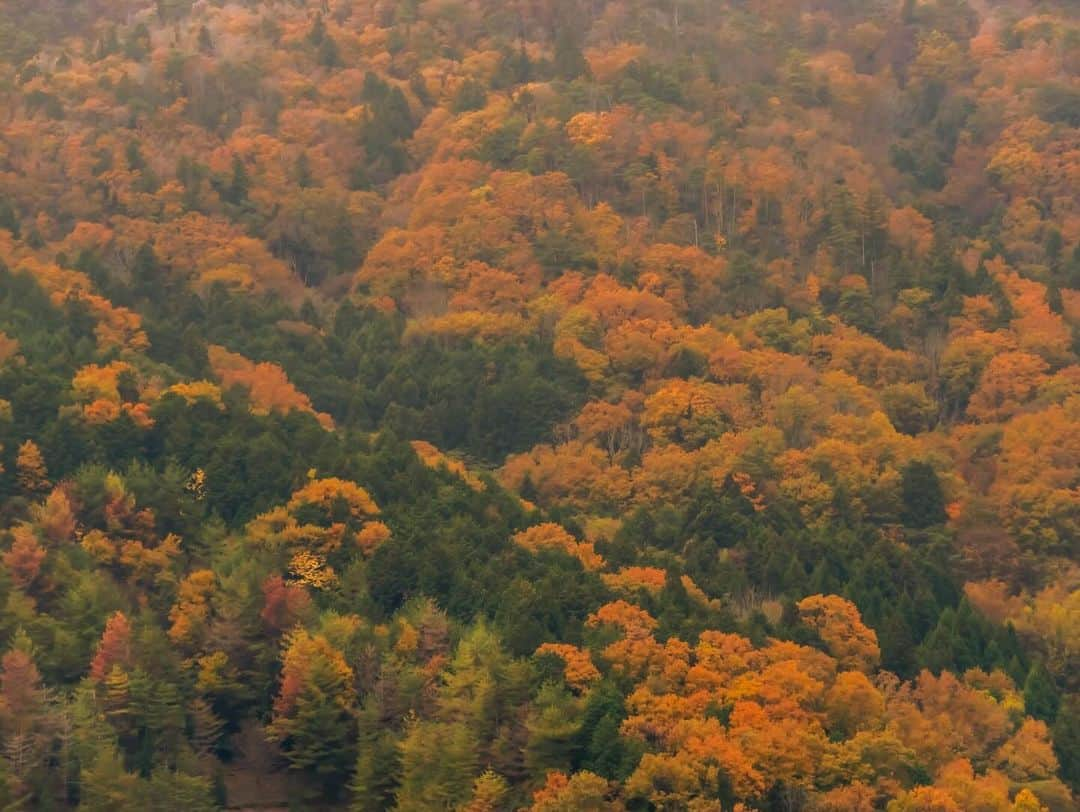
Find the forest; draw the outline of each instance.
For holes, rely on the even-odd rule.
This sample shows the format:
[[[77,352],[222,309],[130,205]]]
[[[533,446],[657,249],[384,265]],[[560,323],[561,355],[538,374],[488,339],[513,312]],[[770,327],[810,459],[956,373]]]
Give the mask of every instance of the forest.
[[[1065,0],[0,0],[0,809],[546,812],[1071,812],[1080,792],[1080,4]]]

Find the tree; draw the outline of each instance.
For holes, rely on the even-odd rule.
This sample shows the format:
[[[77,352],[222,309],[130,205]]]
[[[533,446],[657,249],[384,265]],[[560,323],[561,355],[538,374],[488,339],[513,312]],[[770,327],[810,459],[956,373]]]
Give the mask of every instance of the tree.
[[[9,550],[3,554],[2,558],[4,565],[8,570],[14,583],[24,590],[29,588],[38,576],[47,554],[39,543],[36,535],[31,527],[27,525],[20,525],[12,530],[13,541]]]
[[[503,778],[489,769],[479,776],[474,783],[472,795],[468,802],[461,808],[463,812],[496,812],[504,806],[509,792],[509,787]]]
[[[580,28],[576,23],[567,19],[558,29],[555,39],[555,69],[559,77],[565,80],[572,80],[588,72],[588,64],[581,49]]]
[[[1040,720],[1026,719],[1013,736],[998,749],[994,756],[996,766],[1012,779],[1016,781],[1034,781],[1052,778],[1059,769],[1059,765],[1050,741],[1050,732],[1046,724]]]
[[[477,772],[478,742],[474,733],[463,723],[424,722],[414,718],[407,723],[405,734],[400,745],[401,769],[401,784],[396,794],[397,808],[405,812],[418,812],[425,809],[454,807],[467,801]]]
[[[1048,808],[1041,804],[1038,798],[1030,789],[1024,788],[1019,791],[1013,801],[1012,812],[1043,812]]]
[[[252,411],[257,414],[267,414],[273,411],[285,413],[295,409],[312,414],[327,428],[333,427],[333,420],[329,415],[315,412],[308,396],[296,389],[282,369],[275,364],[267,362],[256,364],[238,354],[212,344],[209,348],[209,363],[225,389],[238,385],[248,390],[251,400]]]
[[[561,526],[550,522],[531,527],[514,535],[513,542],[532,552],[547,549],[560,550],[579,560],[585,569],[594,570],[603,566],[603,560],[595,551],[593,543],[579,542]]]
[[[800,620],[818,633],[831,653],[845,667],[868,671],[877,665],[880,655],[876,633],[863,624],[857,608],[849,601],[834,595],[813,595],[802,600],[797,604]]]
[[[114,746],[105,746],[96,753],[92,762],[83,765],[79,779],[80,793],[80,806],[92,812],[108,812],[112,810],[139,807],[142,801],[138,776],[126,771],[120,754]]]
[[[452,111],[459,114],[482,109],[486,105],[487,95],[483,85],[472,79],[468,79],[462,85],[455,96],[451,106]]]
[[[0,658],[0,738],[4,759],[16,792],[21,793],[32,787],[31,778],[41,769],[52,741],[49,728],[51,720],[47,704],[47,695],[33,656],[33,644],[21,629],[16,632],[11,649]]]
[[[1075,792],[1080,786],[1080,699],[1071,694],[1061,705],[1053,730],[1054,750],[1060,762],[1062,778],[1072,786]]]
[[[265,624],[273,630],[280,632],[290,629],[304,617],[311,603],[309,594],[302,586],[286,582],[281,576],[275,575],[268,578],[263,584],[264,606],[260,615]]]
[[[160,766],[153,771],[142,792],[144,808],[157,809],[180,808],[194,812],[213,812],[221,807],[213,799],[211,781],[207,777],[187,774]]]
[[[198,44],[200,52],[207,54],[212,54],[214,51],[214,45],[212,36],[208,28],[205,25],[200,27],[198,35]]]
[[[991,359],[968,405],[968,414],[978,420],[986,422],[1003,420],[1019,412],[1022,407],[1033,399],[1046,378],[1048,364],[1043,358],[1026,352],[1006,352]]]
[[[545,643],[537,649],[536,655],[553,654],[564,661],[564,674],[566,682],[571,688],[579,692],[585,691],[592,682],[600,679],[601,675],[593,663],[588,651],[568,644],[550,643]]]
[[[15,635],[12,648],[6,652],[0,660],[0,721],[4,730],[10,732],[14,729],[28,729],[44,709],[45,698],[41,677],[33,658],[33,644],[21,628]]]
[[[336,42],[333,38],[327,34],[319,45],[317,51],[317,60],[320,65],[327,68],[332,68],[339,67],[341,63],[340,51]]]
[[[885,701],[881,694],[863,673],[856,671],[840,673],[826,696],[826,707],[832,726],[832,730],[840,732],[845,738],[850,738],[862,729],[872,729],[876,728],[885,712]]]
[[[62,544],[71,540],[75,532],[77,521],[68,496],[62,486],[53,489],[43,503],[32,508],[31,512],[34,523],[40,529],[47,539],[56,544]]]
[[[895,384],[882,391],[882,402],[891,421],[898,430],[911,435],[917,435],[933,427],[937,413],[937,407],[927,395],[923,386],[919,384]]]
[[[106,675],[103,684],[103,703],[104,716],[118,736],[122,746],[129,747],[134,743],[138,723],[132,702],[131,687],[131,676],[118,664],[114,664]],[[140,674],[138,678],[142,679],[146,675]]]
[[[16,475],[19,486],[26,494],[35,494],[40,493],[48,489],[50,485],[43,455],[34,440],[27,440],[20,445],[16,461]]]
[[[606,780],[590,772],[582,771],[569,776],[565,773],[554,771],[547,774],[544,786],[534,792],[531,812],[570,812],[575,809],[584,812],[600,812],[600,810],[618,810],[622,806],[608,798],[610,786]]]
[[[391,807],[401,778],[399,743],[394,733],[382,726],[374,707],[364,707],[358,717],[357,761],[350,786],[353,796],[351,807],[354,812],[377,812]]]
[[[580,702],[560,685],[548,684],[541,687],[534,701],[534,707],[527,722],[529,736],[525,754],[526,764],[532,774],[539,775],[552,771],[569,769],[577,760],[580,745],[579,736],[582,724]]]
[[[234,205],[240,205],[247,201],[251,182],[246,164],[242,156],[236,155],[233,159],[231,170],[231,178],[223,196],[225,200]]]
[[[274,702],[274,715],[268,730],[269,737],[282,744],[291,768],[304,771],[319,780],[327,797],[334,798],[343,789],[347,777],[355,763],[355,719],[353,675],[342,654],[323,636],[313,636],[299,627],[286,638],[283,652],[280,690]]]
[[[912,461],[902,469],[901,491],[903,504],[902,520],[906,526],[921,529],[945,523],[947,516],[945,508],[945,498],[937,473],[931,465],[922,461]]]
[[[1023,686],[1025,710],[1029,715],[1052,724],[1056,718],[1060,703],[1060,697],[1052,677],[1045,667],[1041,662],[1036,662],[1029,670]]]
[[[109,676],[115,666],[128,670],[132,664],[131,629],[127,616],[118,610],[107,621],[96,652],[90,665],[90,676],[96,682],[101,683]]]
[[[201,697],[197,697],[191,701],[190,708],[191,726],[192,730],[191,743],[196,755],[203,756],[208,756],[214,753],[227,725],[224,720],[215,713],[212,705]]]
[[[190,644],[198,642],[206,631],[210,614],[210,598],[216,587],[216,576],[212,570],[203,569],[191,572],[179,585],[176,603],[169,612],[171,625],[168,631],[170,639],[177,643]]]
[[[332,798],[339,792],[355,761],[353,746],[353,723],[351,708],[341,705],[340,696],[344,688],[336,669],[326,661],[317,659],[311,666],[303,689],[296,699],[296,703],[288,725],[287,754],[292,768],[306,770],[318,776],[327,794]]]

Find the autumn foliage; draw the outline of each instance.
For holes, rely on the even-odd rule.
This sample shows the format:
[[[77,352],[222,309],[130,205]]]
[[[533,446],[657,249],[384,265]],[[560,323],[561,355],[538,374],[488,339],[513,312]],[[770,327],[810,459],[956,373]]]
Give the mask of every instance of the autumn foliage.
[[[256,808],[542,810],[1067,812],[1080,788],[1080,20],[1069,0],[486,0],[0,1],[0,808],[179,809]]]

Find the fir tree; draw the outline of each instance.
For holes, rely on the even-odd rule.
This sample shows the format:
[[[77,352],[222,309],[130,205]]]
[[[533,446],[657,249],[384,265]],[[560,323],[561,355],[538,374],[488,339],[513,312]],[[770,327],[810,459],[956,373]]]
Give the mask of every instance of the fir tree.
[[[235,205],[239,205],[247,201],[250,187],[250,180],[245,162],[238,154],[233,158],[231,179],[226,190],[225,197],[227,201]]]
[[[903,469],[901,486],[903,507],[901,518],[905,525],[919,529],[923,529],[944,523],[947,519],[944,494],[937,474],[930,464],[920,461],[913,461]]]
[[[1052,725],[1057,717],[1060,701],[1060,697],[1052,677],[1041,662],[1037,662],[1029,670],[1023,686],[1025,707],[1025,711],[1030,715],[1043,720]]]
[[[1072,694],[1061,704],[1053,730],[1054,749],[1060,763],[1060,775],[1076,791],[1080,791],[1080,696]]]
[[[361,712],[358,723],[357,759],[350,787],[353,797],[351,808],[352,812],[378,812],[392,807],[400,778],[400,759],[397,736],[381,725],[374,708],[368,708]]]

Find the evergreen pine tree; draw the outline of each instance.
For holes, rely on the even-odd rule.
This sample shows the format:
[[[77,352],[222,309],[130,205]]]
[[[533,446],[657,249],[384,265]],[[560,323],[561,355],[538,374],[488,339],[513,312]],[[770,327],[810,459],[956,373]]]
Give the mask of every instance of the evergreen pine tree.
[[[208,54],[212,54],[214,51],[214,46],[212,38],[208,28],[205,25],[200,27],[198,38],[198,46],[201,53]]]
[[[1080,695],[1071,694],[1061,704],[1053,730],[1054,749],[1060,763],[1060,776],[1076,791],[1080,791]]]
[[[17,239],[20,237],[21,231],[19,220],[16,211],[10,202],[4,199],[0,199],[0,229],[6,229]]]
[[[132,734],[135,726],[134,713],[131,700],[131,682],[128,674],[118,665],[114,665],[106,677],[104,684],[104,715],[121,737]]]
[[[903,677],[909,677],[913,672],[915,665],[913,653],[915,642],[911,629],[901,611],[893,611],[887,615],[877,629],[882,656],[882,667]]]
[[[397,737],[391,731],[380,725],[377,713],[374,708],[366,708],[361,712],[358,722],[357,759],[350,787],[353,797],[350,809],[354,812],[380,812],[393,806],[394,798],[400,779],[400,760]]]
[[[79,808],[88,812],[113,812],[117,810],[144,809],[139,777],[126,771],[120,754],[114,746],[106,746],[96,753],[92,763],[83,766],[79,783],[80,791]]]
[[[247,201],[250,187],[250,180],[245,162],[238,154],[233,159],[231,180],[226,190],[226,201],[238,205]]]
[[[903,506],[901,518],[906,526],[921,529],[944,523],[947,519],[944,494],[938,475],[930,464],[920,461],[911,461],[902,471],[901,489]]]
[[[328,798],[334,798],[344,785],[348,775],[355,764],[355,738],[354,721],[348,708],[341,703],[341,677],[325,659],[318,657],[313,660],[305,687],[297,699],[295,711],[290,721],[287,755],[292,768],[307,771],[317,777]]]
[[[1052,725],[1057,717],[1060,702],[1060,698],[1052,677],[1045,667],[1041,662],[1036,662],[1029,670],[1023,686],[1025,707],[1027,714],[1043,720]]]
[[[859,219],[855,199],[845,184],[838,182],[829,198],[827,212],[827,241],[832,252],[834,262],[839,269],[846,273],[851,273],[856,267],[861,256],[858,223]]]
[[[182,810],[186,812],[213,812],[218,808],[214,801],[212,782],[208,778],[188,774],[162,766],[153,771],[142,792],[145,799],[145,809],[160,810]]]
[[[534,703],[534,707],[527,723],[529,737],[526,749],[526,763],[532,775],[543,775],[552,770],[568,771],[576,760],[579,746],[579,735],[582,724],[578,701],[561,685],[549,683],[541,687]]]
[[[402,780],[396,795],[397,808],[403,812],[420,812],[424,810],[453,808],[467,799],[478,771],[477,761],[479,753],[478,741],[468,726],[458,723],[427,722],[414,718],[409,722],[399,749],[401,760]]]
[[[306,38],[310,44],[317,47],[322,44],[326,36],[326,28],[324,19],[322,13],[317,13],[313,21],[312,26]]]
[[[621,725],[626,715],[623,698],[617,687],[608,681],[595,686],[589,695],[582,717],[581,736],[583,742],[579,767],[614,781],[625,778],[632,769],[636,747],[636,743],[622,736]]]
[[[145,242],[138,250],[131,269],[132,286],[137,296],[149,298],[160,291],[161,282],[159,264],[152,245]]]
[[[334,39],[330,36],[326,36],[318,47],[317,52],[317,60],[320,65],[324,67],[331,68],[338,67],[341,63],[339,47]]]
[[[588,72],[588,64],[583,54],[579,26],[568,21],[559,27],[555,37],[554,56],[554,65],[556,74],[559,78],[569,81],[575,79]]]
[[[217,746],[225,727],[225,722],[215,713],[212,705],[201,697],[196,697],[191,703],[189,710],[191,721],[191,743],[196,754],[201,756],[212,754]]]

